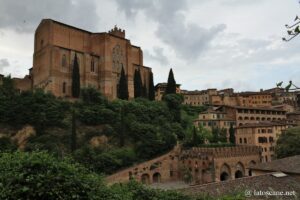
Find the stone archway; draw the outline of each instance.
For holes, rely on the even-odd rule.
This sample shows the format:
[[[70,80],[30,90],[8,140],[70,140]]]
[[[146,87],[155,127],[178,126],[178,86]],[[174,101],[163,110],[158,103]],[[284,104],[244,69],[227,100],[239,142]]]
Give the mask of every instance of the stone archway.
[[[230,178],[229,174],[226,172],[222,172],[220,176],[220,180],[223,181],[229,180]]]
[[[161,181],[161,174],[158,172],[157,172],[153,174],[153,183],[160,183]]]
[[[221,168],[220,171],[220,180],[223,181],[230,180],[231,172],[230,168],[228,164],[224,163]]]
[[[244,177],[243,176],[243,173],[239,170],[238,169],[235,173],[235,179],[240,178]]]
[[[143,174],[141,177],[141,182],[144,184],[150,184],[150,178],[149,174]]]
[[[252,166],[256,165],[256,162],[252,160],[252,161],[249,162],[249,167],[254,167]],[[248,176],[252,176],[252,171],[250,168],[248,171]]]
[[[239,161],[236,165],[235,170],[235,178],[242,178],[245,174],[245,170],[244,165],[240,162]]]

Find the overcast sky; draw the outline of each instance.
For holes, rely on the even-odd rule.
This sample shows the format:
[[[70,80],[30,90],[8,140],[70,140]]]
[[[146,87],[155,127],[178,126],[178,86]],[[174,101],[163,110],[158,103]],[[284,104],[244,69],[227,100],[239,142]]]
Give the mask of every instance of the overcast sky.
[[[28,73],[28,69],[32,67],[32,61],[34,32],[40,21],[44,18],[50,18],[91,31],[98,32],[108,31],[115,25],[126,30],[126,38],[130,39],[132,44],[139,46],[144,50],[144,65],[151,67],[154,73],[155,83],[166,82],[169,68],[173,68],[177,83],[182,84],[182,88],[192,90],[197,89],[216,88],[220,89],[231,87],[238,91],[244,91],[264,89],[274,87],[276,82],[293,80],[296,84],[300,85],[300,37],[288,42],[282,42],[281,38],[286,35],[285,24],[292,24],[296,15],[300,13],[300,5],[298,0],[105,0],[0,0],[0,74],[11,75],[15,77],[22,77]]]

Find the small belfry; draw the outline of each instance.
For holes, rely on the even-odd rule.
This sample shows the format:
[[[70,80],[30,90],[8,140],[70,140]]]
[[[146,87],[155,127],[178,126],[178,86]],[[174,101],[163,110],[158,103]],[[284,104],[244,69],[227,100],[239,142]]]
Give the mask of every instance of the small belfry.
[[[112,29],[107,33],[109,33],[116,36],[123,38],[125,38],[125,30],[121,30],[123,29],[117,27],[117,25],[115,25],[113,29]]]

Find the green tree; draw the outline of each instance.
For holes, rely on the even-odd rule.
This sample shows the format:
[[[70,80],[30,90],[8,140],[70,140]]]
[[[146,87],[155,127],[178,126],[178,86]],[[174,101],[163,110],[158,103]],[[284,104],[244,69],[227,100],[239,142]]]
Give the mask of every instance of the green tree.
[[[72,111],[72,118],[71,133],[71,152],[74,152],[76,150],[77,146],[77,137],[76,122],[76,114],[74,108]]]
[[[154,73],[150,72],[149,77],[149,88],[148,92],[149,100],[151,101],[155,100],[155,91],[154,87],[153,74]]]
[[[118,89],[118,97],[119,99],[128,100],[129,96],[128,91],[128,85],[127,80],[123,66],[122,66],[120,79]]]
[[[11,141],[12,140],[8,137],[1,137],[0,140],[0,152],[3,151],[13,151],[17,149],[17,145]]]
[[[181,123],[181,105],[183,101],[183,96],[179,94],[168,94],[163,97],[163,100],[166,102],[169,109],[173,116],[173,122],[176,122]]]
[[[13,98],[15,96],[16,92],[15,85],[13,80],[10,75],[5,77],[3,77],[2,82],[2,84],[0,86],[0,95],[3,95],[4,96]]]
[[[143,84],[142,87],[142,97],[146,99],[148,99],[148,93],[146,84]]]
[[[235,131],[233,127],[233,126],[232,122],[230,125],[229,132],[229,139],[230,143],[235,144]]]
[[[300,154],[300,150],[299,146],[300,142],[300,127],[296,127],[288,129],[281,134],[277,141],[277,144],[275,150],[277,158],[282,158],[291,156],[298,155]]]
[[[78,98],[80,95],[80,73],[78,61],[77,56],[77,54],[75,54],[74,63],[73,62],[72,78],[72,95],[74,98]]]
[[[107,99],[98,91],[95,88],[91,87],[86,87],[88,88],[82,88],[80,94],[80,96],[82,100],[85,104],[105,104],[107,103]]]
[[[12,153],[0,153],[0,199],[47,199],[51,200],[58,199],[70,199],[74,200],[79,199],[105,199],[103,196],[106,189],[99,176],[89,172],[84,168],[67,160],[63,160],[59,161],[52,156],[44,152],[34,152],[30,153],[26,152],[16,152]]]
[[[125,145],[126,131],[127,125],[126,127],[125,116],[124,108],[121,108],[120,113],[121,122],[120,127],[119,142],[119,146],[122,147]]]
[[[141,71],[136,69],[134,73],[134,97],[136,98],[141,97],[143,92],[142,89],[143,89],[142,86],[142,82],[140,72]]]
[[[172,67],[169,72],[168,80],[165,94],[176,94],[176,83],[173,72]]]

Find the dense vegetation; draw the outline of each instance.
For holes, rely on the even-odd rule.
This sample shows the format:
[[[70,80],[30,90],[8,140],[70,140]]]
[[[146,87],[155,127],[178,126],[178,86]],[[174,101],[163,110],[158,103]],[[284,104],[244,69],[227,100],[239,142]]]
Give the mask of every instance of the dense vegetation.
[[[127,184],[116,184],[110,187],[104,184],[101,176],[86,169],[69,158],[58,159],[45,152],[17,152],[11,153],[0,153],[0,199],[23,199],[72,200],[82,199],[93,200],[184,200],[209,200],[213,198],[205,197],[193,198],[176,192],[170,191],[154,190],[132,181]],[[236,195],[235,197],[225,197],[219,199],[245,199]]]
[[[95,172],[109,174],[138,162],[144,161],[167,152],[175,146],[178,140],[183,141],[187,140],[193,127],[192,122],[193,118],[204,108],[182,107],[183,96],[175,94],[166,95],[163,102],[150,101],[142,98],[137,98],[131,101],[121,100],[117,100],[110,102],[93,88],[85,88],[80,91],[80,99],[74,103],[55,97],[49,93],[45,93],[41,90],[29,91],[20,93],[14,90],[13,81],[7,76],[0,88],[0,124],[7,124],[20,129],[25,125],[33,125],[37,132],[37,135],[30,138],[26,146],[25,151],[47,150],[59,157],[63,157],[70,154],[76,160]],[[2,148],[16,148],[9,140],[4,138],[0,142],[5,143]],[[98,145],[91,145],[91,139],[96,137],[101,137],[103,141]]]
[[[119,184],[109,187],[103,184],[100,174],[110,174],[116,171],[142,161],[147,160],[171,150],[178,141],[188,146],[196,146],[203,145],[205,139],[212,142],[224,141],[222,130],[208,131],[202,127],[194,128],[192,121],[205,107],[182,106],[183,97],[176,94],[165,95],[162,102],[151,101],[141,98],[137,98],[131,101],[117,100],[110,102],[93,88],[85,88],[80,91],[80,100],[73,102],[63,100],[41,90],[37,90],[19,93],[14,88],[13,82],[9,77],[5,77],[0,88],[0,127],[2,133],[6,133],[7,137],[0,136],[0,199],[7,199],[23,198],[32,199],[104,199],[147,200],[158,199],[175,200],[192,198],[176,193],[149,189],[134,182],[127,184]],[[15,150],[19,147],[9,138],[13,135],[10,129],[18,130],[26,125],[32,125],[38,133],[28,139],[23,153]],[[95,137],[99,139],[97,146],[92,142]]]
[[[43,199],[52,200],[57,199],[66,200],[70,199],[74,200],[78,199],[101,200],[148,200],[160,199],[171,200],[192,199],[188,197],[174,192],[167,192],[149,189],[148,189],[141,185],[134,182],[122,185],[115,185],[111,187],[106,186],[103,182],[101,176],[98,175],[89,171],[80,165],[69,159],[58,160],[45,152],[34,152],[30,153],[18,152],[12,153],[0,153],[0,199]]]
[[[300,142],[300,128],[298,127],[294,127],[296,128],[291,128],[283,132],[278,139],[277,142],[275,150],[277,158],[282,158],[296,155],[300,155],[300,150],[299,146]]]

